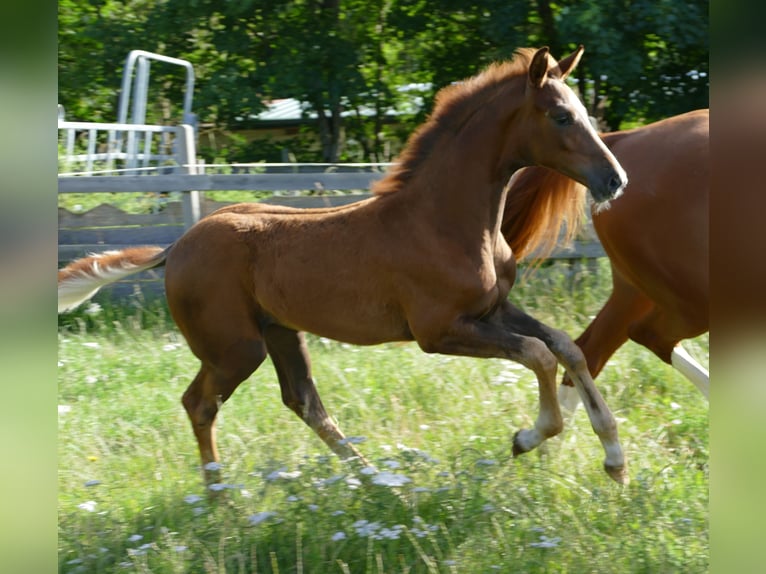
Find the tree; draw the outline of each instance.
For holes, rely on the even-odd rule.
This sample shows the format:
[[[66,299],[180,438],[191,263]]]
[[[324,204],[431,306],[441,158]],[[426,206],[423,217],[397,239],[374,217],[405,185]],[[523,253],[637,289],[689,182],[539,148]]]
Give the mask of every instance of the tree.
[[[617,129],[624,123],[647,122],[697,108],[708,107],[708,3],[700,1],[640,0],[632,1],[596,0],[588,3],[572,2],[561,7],[557,17],[559,38],[585,38],[586,54],[578,70],[578,78],[590,112],[602,120],[606,128]]]
[[[157,4],[146,0],[62,0],[59,4],[59,96],[69,118],[114,120],[122,67],[129,50],[142,49],[185,59],[194,63],[197,79],[194,101],[199,120],[228,130],[244,127],[268,99],[292,97],[307,103],[321,146],[321,160],[332,162],[349,157],[343,141],[356,141],[367,158],[388,159],[395,147],[386,151],[388,143],[405,138],[429,110],[436,89],[472,75],[493,60],[510,58],[517,47],[549,45],[556,56],[564,56],[581,43],[587,48],[574,80],[589,110],[607,128],[648,121],[708,105],[708,4],[699,0],[592,0],[586,3],[569,0],[479,0],[469,3],[458,0],[217,0],[165,0]],[[152,65],[152,101],[158,104],[148,112],[149,121],[164,123],[180,117],[181,87],[177,71]],[[419,111],[402,107],[415,85],[424,99]],[[399,110],[396,128],[384,121],[391,110]]]

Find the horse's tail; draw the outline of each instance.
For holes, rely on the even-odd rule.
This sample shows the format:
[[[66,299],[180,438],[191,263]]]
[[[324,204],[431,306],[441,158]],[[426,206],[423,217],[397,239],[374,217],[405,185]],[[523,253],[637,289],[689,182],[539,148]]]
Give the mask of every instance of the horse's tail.
[[[163,265],[170,247],[164,249],[157,246],[144,246],[93,254],[73,261],[58,271],[58,313],[72,310],[95,295],[101,287],[142,271]]]

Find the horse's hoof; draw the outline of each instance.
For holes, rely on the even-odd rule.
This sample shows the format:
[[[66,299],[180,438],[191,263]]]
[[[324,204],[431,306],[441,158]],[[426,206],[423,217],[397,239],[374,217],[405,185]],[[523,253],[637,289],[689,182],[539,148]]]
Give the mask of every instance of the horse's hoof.
[[[512,441],[512,454],[514,458],[518,456],[528,451],[520,445],[518,438],[519,434],[522,431],[517,431],[514,435]]]
[[[625,465],[616,466],[604,464],[604,469],[611,478],[615,481],[620,484],[626,485],[630,483],[629,477],[627,473],[627,469]]]

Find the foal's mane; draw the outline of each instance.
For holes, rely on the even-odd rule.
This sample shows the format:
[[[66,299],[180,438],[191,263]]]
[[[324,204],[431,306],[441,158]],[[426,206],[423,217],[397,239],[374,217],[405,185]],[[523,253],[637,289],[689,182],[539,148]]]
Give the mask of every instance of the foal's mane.
[[[502,220],[501,231],[518,260],[532,255],[533,266],[549,255],[559,242],[567,246],[577,235],[583,222],[586,202],[586,188],[570,178],[553,170],[539,166],[523,168],[513,182],[512,187],[508,191]]]
[[[427,120],[412,133],[406,146],[395,160],[387,175],[372,186],[371,191],[378,196],[398,191],[410,180],[424,161],[432,155],[433,149],[444,131],[455,132],[483,107],[477,105],[475,100],[485,101],[511,78],[522,75],[526,75],[535,50],[530,48],[521,48],[516,51],[513,59],[509,61],[492,63],[483,72],[466,80],[442,88],[436,95],[434,108]]]

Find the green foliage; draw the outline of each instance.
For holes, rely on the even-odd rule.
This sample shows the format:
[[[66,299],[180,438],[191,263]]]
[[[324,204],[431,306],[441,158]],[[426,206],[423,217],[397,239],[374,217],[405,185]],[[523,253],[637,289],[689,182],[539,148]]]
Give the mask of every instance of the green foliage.
[[[559,30],[563,38],[579,38],[586,46],[586,55],[576,73],[588,98],[587,105],[611,129],[620,129],[624,122],[640,120],[644,123],[709,105],[708,94],[708,1],[683,2],[645,0],[631,3],[597,2],[571,2],[561,8]]]
[[[516,2],[481,0],[467,4],[453,0],[296,0],[229,2],[215,0],[148,2],[142,0],[89,2],[66,0],[59,3],[59,102],[65,106],[68,119],[111,121],[116,118],[117,94],[125,59],[130,50],[143,49],[186,59],[194,63],[197,80],[193,104],[201,122],[231,131],[247,126],[250,116],[261,110],[266,99],[293,97],[307,102],[317,118],[312,127],[320,140],[322,161],[364,157],[380,161],[390,160],[398,144],[392,142],[413,130],[428,110],[436,89],[472,75],[492,60],[509,58],[518,46],[551,45],[554,55],[562,56],[581,42],[587,49],[576,78],[590,113],[601,119],[604,126],[616,130],[624,122],[646,122],[708,105],[708,2],[667,0],[569,2]],[[179,121],[183,78],[175,67],[152,63],[149,122],[166,123]],[[406,96],[399,88],[412,83],[428,83],[421,116],[405,113],[397,118],[402,134],[385,127],[385,110],[401,109]],[[346,141],[359,150],[345,152]]]
[[[534,420],[538,392],[532,373],[511,362],[423,354],[414,344],[355,347],[311,336],[308,341],[317,382],[329,411],[349,435],[367,437],[358,447],[381,469],[412,481],[399,486],[377,485],[337,460],[301,421],[281,405],[274,369],[265,364],[228,400],[219,417],[218,434],[223,460],[224,487],[218,500],[209,500],[202,488],[196,444],[179,399],[198,366],[160,302],[135,301],[123,307],[104,303],[100,314],[76,313],[59,328],[59,568],[61,572],[315,572],[546,572],[706,572],[708,568],[708,405],[692,385],[641,347],[626,344],[596,381],[617,418],[632,484],[620,488],[600,470],[603,453],[582,408],[546,451],[510,458],[511,433]],[[513,289],[512,299],[542,319],[577,335],[609,291],[608,268],[554,264],[539,269]],[[691,353],[706,362],[707,338],[694,341]]]

